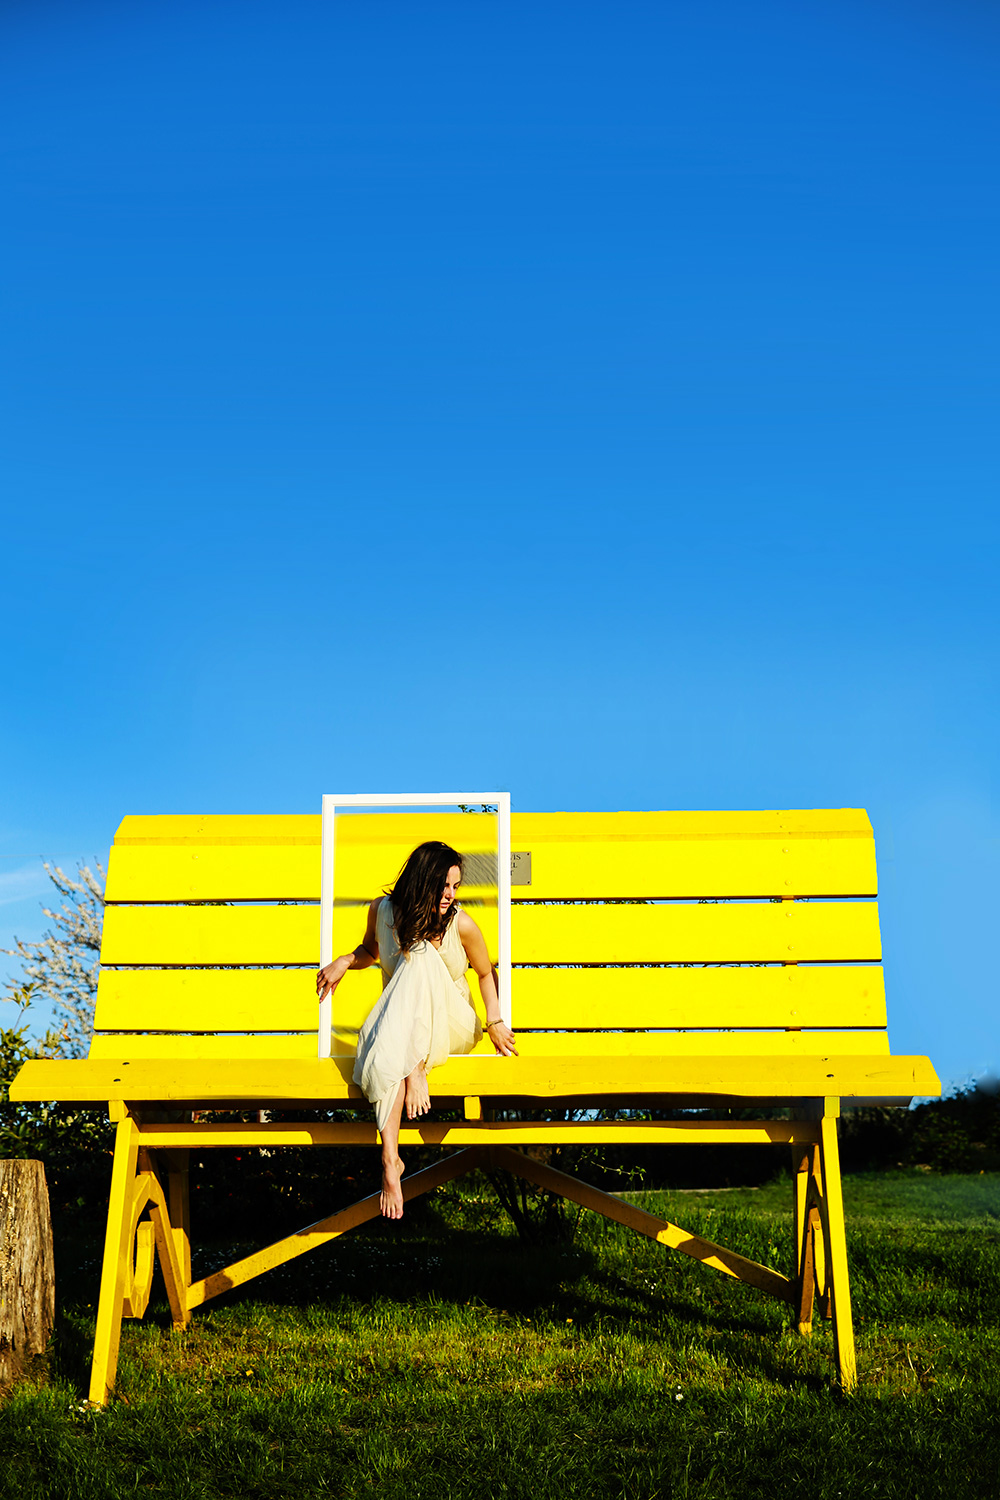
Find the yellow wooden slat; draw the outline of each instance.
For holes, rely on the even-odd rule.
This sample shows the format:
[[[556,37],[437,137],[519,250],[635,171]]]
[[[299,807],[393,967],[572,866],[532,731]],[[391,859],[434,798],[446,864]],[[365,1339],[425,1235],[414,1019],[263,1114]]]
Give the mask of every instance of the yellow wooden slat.
[[[526,1057],[648,1057],[652,1056],[691,1057],[719,1056],[882,1055],[889,1051],[885,1032],[729,1032],[708,1033],[614,1032],[592,1033],[521,1033],[518,1040],[519,1055]],[[283,1059],[316,1057],[316,1033],[232,1035],[146,1034],[97,1033],[92,1040],[88,1059]],[[334,1054],[355,1056],[356,1036],[334,1035]],[[487,1058],[494,1050],[485,1038],[477,1052]]]
[[[116,844],[111,848],[105,897],[112,902],[190,901],[212,899],[235,900],[318,900],[320,895],[320,847],[314,844],[188,846],[184,845]]]
[[[512,976],[513,1022],[517,1028],[714,1027],[886,1027],[886,1008],[883,973],[878,966],[629,969],[515,969]],[[317,1013],[312,970],[105,970],[100,971],[95,1022],[98,1030],[240,1030],[308,1029],[316,1025]],[[379,969],[348,973],[335,993],[334,1023],[357,1030],[381,992]],[[474,1002],[479,1006],[478,985],[470,974]]]
[[[864,809],[806,809],[802,810],[729,810],[512,813],[512,828],[522,833],[553,837],[560,841],[570,838],[606,840],[614,837],[659,839],[676,837],[684,839],[699,838],[830,836],[872,838],[871,823]]]
[[[532,843],[525,838],[515,845],[531,852],[531,886],[514,888],[515,899],[571,899],[617,897],[688,898],[696,897],[815,896],[875,895],[877,891],[874,841],[859,839],[743,839],[675,840],[559,842]]]
[[[531,885],[514,887],[513,899],[652,898],[875,895],[877,887],[874,841],[861,838],[606,840],[535,840],[528,836],[515,846],[531,853]],[[318,899],[320,894],[320,846],[301,844],[201,845],[115,844],[110,855],[106,898],[113,902],[232,900]],[[337,899],[364,905],[391,885],[415,841],[412,835],[397,842],[338,843],[336,891]],[[492,848],[467,836],[459,845],[461,852],[475,854]]]
[[[512,834],[528,839],[581,840],[700,838],[821,837],[872,838],[871,824],[864,809],[806,809],[802,810],[718,811],[630,811],[591,813],[512,813]],[[135,815],[124,817],[116,834],[115,843],[222,843],[232,841],[275,844],[303,841],[320,843],[322,819],[318,813],[289,815]],[[472,823],[481,815],[455,814],[386,814],[377,815],[391,841],[406,842],[405,834],[396,841],[391,833],[393,819],[430,816]],[[372,815],[349,815],[357,824],[357,834],[346,828],[344,838],[370,839],[363,825]],[[340,818],[337,829],[345,826],[346,819]]]
[[[797,1055],[880,1055],[889,1053],[887,1033],[878,1031],[733,1031],[560,1032],[519,1032],[517,1045],[521,1057],[646,1057],[668,1055],[672,1057],[751,1057]]]
[[[825,967],[761,967],[633,969],[515,969],[512,980],[514,1026],[612,1028],[619,1026],[695,1028],[702,1027],[885,1027],[886,1007],[883,971],[879,966],[837,966]],[[348,1020],[346,991],[343,1016]]]
[[[282,1029],[315,1031],[318,1014],[313,970],[100,970],[95,1015],[96,1030],[195,1030],[262,1031]],[[364,986],[368,1009],[380,993],[379,970],[349,975],[354,982],[369,980]]]
[[[545,1098],[658,1095],[782,1098],[909,1096],[939,1094],[940,1082],[926,1057],[828,1056],[703,1058],[651,1057],[610,1058],[472,1057],[451,1059],[430,1075],[431,1098],[500,1097],[521,1096]],[[351,1081],[352,1059],[332,1058],[327,1060],[247,1061],[38,1061],[25,1063],[10,1088],[11,1102],[54,1099],[94,1103],[122,1100],[209,1101],[221,1106],[243,1101],[296,1100],[306,1104],[363,1097]]]
[[[321,843],[322,823],[320,814],[302,815],[273,815],[125,817],[116,833],[115,845],[147,844],[152,845],[288,845]],[[409,813],[339,814],[336,823],[337,843],[386,843],[410,848],[429,838],[453,843],[458,829],[464,844],[470,840],[470,830],[476,830],[475,843],[496,848],[496,817],[492,815],[422,811]]]
[[[332,927],[332,950],[335,955],[353,950],[361,942],[365,934],[369,903],[365,901],[357,904],[339,904],[334,907]],[[495,960],[498,949],[498,922],[496,901],[485,902],[477,898],[473,891],[462,891],[462,905],[480,928],[488,950]]]
[[[512,912],[512,950],[515,963],[585,963],[779,961],[785,962],[875,960],[881,957],[877,910],[873,903],[787,903],[519,906]]]
[[[271,1034],[266,1033],[210,1035],[175,1033],[144,1034],[140,1033],[96,1033],[92,1039],[88,1055],[92,1059],[114,1058],[130,1060],[180,1058],[192,1060],[226,1059],[308,1059],[317,1057],[317,1038],[315,1032],[303,1033]],[[355,1058],[358,1032],[341,1033],[335,1030],[332,1039],[332,1055]],[[494,1049],[485,1037],[471,1055],[492,1055]],[[877,1036],[878,1033],[837,1033],[837,1035]]]
[[[191,843],[263,842],[268,844],[299,843],[319,844],[321,839],[321,816],[316,813],[293,815],[130,815],[123,818],[115,834],[115,845],[138,843],[160,844]]]
[[[108,907],[105,912],[101,956],[103,964],[258,964],[319,963],[319,908],[315,906],[244,906],[230,907],[214,906],[168,907]]]
[[[174,1058],[193,1060],[274,1059],[278,1060],[315,1058],[317,1054],[317,1038],[315,1032],[269,1036],[265,1034],[216,1036],[192,1035],[95,1033],[91,1041],[88,1060],[120,1059],[129,1061]],[[355,1053],[353,1046],[343,1045],[336,1050],[344,1055]]]
[[[814,1142],[820,1130],[816,1122],[799,1120],[717,1121],[689,1118],[683,1121],[644,1120],[612,1121],[490,1122],[422,1120],[416,1125],[401,1125],[400,1145],[510,1145],[571,1142],[578,1144],[797,1144]],[[167,1124],[142,1122],[141,1137],[144,1146],[157,1149],[207,1148],[364,1145],[378,1145],[374,1120],[360,1112],[351,1121],[245,1122],[202,1121]]]
[[[188,846],[116,845],[111,849],[105,899],[113,903],[225,901],[320,900],[320,850],[306,845],[250,845]],[[344,850],[337,864],[336,901],[362,908],[391,887],[410,850],[408,844],[384,849]],[[462,888],[464,896],[496,896],[495,876],[487,887],[467,878]],[[479,852],[469,846],[462,852],[476,856]]]
[[[205,820],[125,820],[129,830],[120,833],[111,853],[106,894],[109,901],[139,901],[319,899],[321,874],[318,818],[309,840],[297,822],[290,833],[277,826],[267,843],[266,819],[220,819],[215,843],[206,842]],[[411,850],[427,839],[451,841],[460,836],[462,853],[495,855],[497,843],[496,817],[476,814],[423,813],[406,815],[345,816],[337,819],[337,897],[366,904],[393,883]],[[164,842],[169,830],[161,828],[159,841],[143,836],[151,823],[175,824],[174,843]]]
[[[715,904],[518,906],[512,911],[512,954],[515,963],[714,962],[739,961],[876,961],[881,955],[877,913],[874,903],[788,903]],[[102,962],[108,964],[260,964],[317,963],[319,951],[319,914],[316,906],[274,906],[108,907],[105,916]]]

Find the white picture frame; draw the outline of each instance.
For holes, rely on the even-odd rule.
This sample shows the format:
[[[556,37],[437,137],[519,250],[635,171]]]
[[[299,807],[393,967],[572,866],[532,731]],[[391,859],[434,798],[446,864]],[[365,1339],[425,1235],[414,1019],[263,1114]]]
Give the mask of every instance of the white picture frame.
[[[355,808],[411,807],[416,810],[430,807],[472,805],[496,807],[498,842],[498,943],[497,966],[499,999],[502,1017],[508,1025],[512,1024],[510,996],[511,948],[511,869],[510,792],[378,793],[322,794],[322,863],[320,911],[321,937],[320,968],[332,962],[334,895],[336,852],[335,818],[338,809]],[[323,1060],[332,1056],[332,995],[328,993],[319,1006],[318,1029],[318,1057]]]

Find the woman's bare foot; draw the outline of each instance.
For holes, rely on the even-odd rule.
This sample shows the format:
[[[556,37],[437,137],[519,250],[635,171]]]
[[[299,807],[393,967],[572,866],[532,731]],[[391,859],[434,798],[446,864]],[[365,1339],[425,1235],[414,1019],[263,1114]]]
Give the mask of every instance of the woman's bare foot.
[[[430,1112],[430,1101],[426,1070],[422,1062],[405,1080],[405,1107],[407,1118],[412,1120]]]
[[[400,1183],[401,1175],[405,1169],[403,1161],[398,1155],[391,1161],[383,1160],[382,1173],[382,1189],[380,1195],[380,1210],[383,1216],[393,1219],[403,1217],[403,1199]]]

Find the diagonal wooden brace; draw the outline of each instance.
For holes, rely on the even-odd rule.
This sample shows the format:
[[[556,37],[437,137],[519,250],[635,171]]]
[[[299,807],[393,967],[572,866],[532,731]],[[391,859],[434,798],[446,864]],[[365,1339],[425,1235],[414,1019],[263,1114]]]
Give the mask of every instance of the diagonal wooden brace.
[[[826,1270],[829,1229],[823,1185],[819,1142],[807,1146],[797,1153],[795,1168],[796,1262],[796,1303],[798,1332],[805,1337],[811,1333],[814,1299],[819,1294],[820,1309],[824,1316],[829,1316],[829,1293]]]
[[[377,1217],[380,1211],[379,1194],[373,1194],[353,1205],[310,1225],[190,1286],[187,1293],[187,1308],[191,1309],[323,1244],[328,1243],[361,1224]],[[408,1201],[474,1169],[481,1164],[482,1152],[475,1147],[455,1153],[401,1182],[404,1201]]]
[[[784,1275],[646,1212],[639,1208],[506,1147],[496,1147],[488,1151],[489,1165],[503,1168],[559,1195],[624,1225],[784,1301],[793,1301],[795,1294],[795,1283]]]
[[[143,1206],[148,1206],[154,1239],[173,1321],[175,1327],[181,1329],[191,1320],[187,1308],[187,1289],[189,1278],[186,1273],[179,1252],[177,1237],[172,1223],[165,1193],[157,1173],[153,1170],[148,1152],[140,1147],[139,1156],[140,1175],[137,1180],[136,1201],[142,1196]]]

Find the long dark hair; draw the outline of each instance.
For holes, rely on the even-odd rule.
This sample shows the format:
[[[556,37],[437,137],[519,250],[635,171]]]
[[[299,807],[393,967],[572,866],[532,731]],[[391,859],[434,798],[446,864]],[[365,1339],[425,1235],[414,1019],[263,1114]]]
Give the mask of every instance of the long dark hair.
[[[464,870],[463,856],[447,844],[439,841],[428,841],[416,847],[408,857],[392,889],[387,893],[392,903],[393,923],[401,952],[406,953],[418,942],[425,939],[442,939],[457,908],[453,903],[443,917],[440,911],[440,903],[449,871],[454,866]]]

